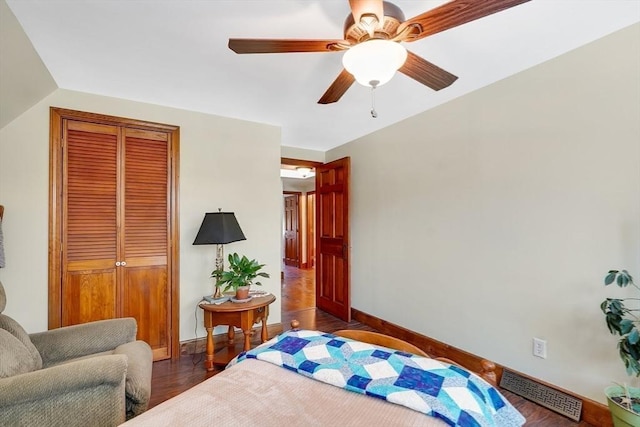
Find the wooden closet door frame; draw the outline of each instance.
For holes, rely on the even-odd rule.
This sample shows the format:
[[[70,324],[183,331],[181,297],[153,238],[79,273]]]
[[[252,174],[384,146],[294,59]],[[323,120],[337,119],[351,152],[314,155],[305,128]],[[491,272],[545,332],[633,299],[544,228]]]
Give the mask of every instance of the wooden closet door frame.
[[[48,323],[49,330],[62,327],[61,299],[62,267],[62,259],[61,255],[63,222],[62,210],[63,178],[63,152],[62,129],[63,120],[67,119],[165,132],[169,134],[172,140],[170,167],[171,192],[168,202],[170,212],[169,223],[170,221],[169,240],[170,244],[168,266],[170,271],[171,291],[170,317],[171,321],[171,358],[176,359],[180,357],[179,338],[179,183],[179,126],[170,125],[66,109],[50,106],[50,127],[49,202],[49,224]]]

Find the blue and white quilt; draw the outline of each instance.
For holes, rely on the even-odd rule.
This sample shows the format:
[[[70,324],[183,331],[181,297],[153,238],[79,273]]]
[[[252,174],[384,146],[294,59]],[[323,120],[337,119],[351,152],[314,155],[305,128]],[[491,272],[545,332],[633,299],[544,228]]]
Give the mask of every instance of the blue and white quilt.
[[[266,361],[317,380],[355,392],[386,400],[440,419],[452,426],[473,427],[520,427],[526,420],[496,389],[479,377],[461,368],[435,360],[316,331],[298,330],[284,333],[254,349],[240,354],[229,366],[251,358]]]

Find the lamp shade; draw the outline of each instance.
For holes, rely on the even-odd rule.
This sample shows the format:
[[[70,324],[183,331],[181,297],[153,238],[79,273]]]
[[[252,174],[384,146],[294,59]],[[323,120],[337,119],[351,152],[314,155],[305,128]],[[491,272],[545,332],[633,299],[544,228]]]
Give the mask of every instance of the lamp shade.
[[[217,244],[225,244],[246,239],[237,221],[233,212],[217,212],[213,213],[206,213],[202,223],[195,239],[192,245]]]
[[[345,52],[342,60],[344,68],[353,75],[357,82],[365,86],[376,87],[384,84],[390,80],[398,69],[403,65],[407,57],[406,49],[397,42],[379,39],[373,39],[357,44]]]

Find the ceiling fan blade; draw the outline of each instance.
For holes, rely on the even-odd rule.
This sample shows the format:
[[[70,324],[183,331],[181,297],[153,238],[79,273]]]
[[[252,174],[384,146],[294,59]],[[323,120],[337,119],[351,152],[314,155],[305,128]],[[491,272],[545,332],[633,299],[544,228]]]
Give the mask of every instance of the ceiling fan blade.
[[[452,74],[411,52],[407,51],[408,56],[404,64],[399,70],[402,73],[427,86],[437,91],[438,90],[445,88],[452,84],[458,77]]]
[[[347,71],[344,68],[336,79],[326,91],[317,103],[321,104],[327,104],[337,102],[344,94],[355,81],[355,78]]]
[[[305,52],[329,52],[343,50],[351,43],[345,40],[301,40],[279,39],[229,39],[228,45],[230,49],[239,54],[268,53],[282,53]]]
[[[384,19],[384,13],[383,0],[349,0],[349,2],[353,17],[356,24],[360,22],[362,15],[375,15],[377,20],[377,27],[381,26]]]
[[[454,0],[449,2],[403,22],[398,29],[398,34],[408,26],[418,26],[419,33],[411,32],[407,38],[402,41],[414,41],[484,17],[507,9],[529,1],[531,0]]]

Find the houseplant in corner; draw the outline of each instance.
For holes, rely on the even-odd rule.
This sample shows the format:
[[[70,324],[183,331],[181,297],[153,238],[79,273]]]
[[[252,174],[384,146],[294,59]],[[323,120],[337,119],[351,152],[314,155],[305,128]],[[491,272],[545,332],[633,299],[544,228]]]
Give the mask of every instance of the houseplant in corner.
[[[627,370],[627,374],[631,376],[640,377],[640,332],[638,328],[640,325],[639,308],[630,308],[624,304],[631,301],[638,306],[640,298],[626,298],[620,299],[608,298],[601,303],[601,309],[605,315],[608,328],[612,334],[620,336],[618,343],[619,355]],[[615,427],[640,426],[640,388],[618,385],[606,387],[605,392]],[[634,283],[631,275],[625,270],[610,270],[604,280],[605,286],[615,283],[622,288],[631,286],[640,291],[639,287]]]
[[[255,259],[249,260],[244,254],[242,257],[236,253],[228,255],[229,269],[226,271],[214,270],[211,275],[213,277],[219,277],[219,284],[224,287],[225,292],[231,289],[236,291],[235,300],[242,301],[248,299],[249,295],[249,289],[252,284],[261,285],[261,283],[253,280],[259,277],[270,278],[269,274],[261,271],[265,264],[259,264]]]

